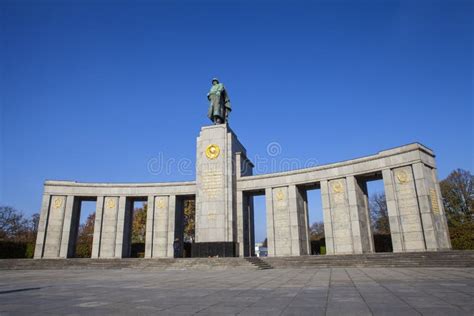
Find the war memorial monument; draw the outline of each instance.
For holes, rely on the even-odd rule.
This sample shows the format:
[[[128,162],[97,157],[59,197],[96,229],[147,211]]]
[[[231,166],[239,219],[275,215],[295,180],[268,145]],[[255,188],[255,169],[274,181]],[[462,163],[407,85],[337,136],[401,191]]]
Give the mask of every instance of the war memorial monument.
[[[268,174],[252,175],[253,166],[247,155],[246,149],[228,123],[231,108],[229,96],[223,84],[214,78],[208,97],[210,103],[208,115],[214,125],[202,127],[196,143],[196,181],[165,183],[84,183],[69,181],[45,181],[39,225],[34,257],[38,259],[71,258],[74,254],[82,201],[96,201],[96,213],[93,238],[92,258],[105,259],[130,257],[133,201],[147,201],[145,258],[173,258],[173,241],[183,239],[183,200],[195,198],[196,212],[195,242],[192,249],[192,257],[248,257],[254,255],[254,222],[253,195],[265,195],[266,216],[269,257],[310,255],[308,212],[306,190],[318,187],[321,191],[327,254],[369,254],[375,252],[368,211],[367,181],[383,179],[388,211],[393,251],[398,253],[451,250],[446,219],[441,198],[434,152],[423,145],[415,143],[381,151],[374,155],[310,168]]]

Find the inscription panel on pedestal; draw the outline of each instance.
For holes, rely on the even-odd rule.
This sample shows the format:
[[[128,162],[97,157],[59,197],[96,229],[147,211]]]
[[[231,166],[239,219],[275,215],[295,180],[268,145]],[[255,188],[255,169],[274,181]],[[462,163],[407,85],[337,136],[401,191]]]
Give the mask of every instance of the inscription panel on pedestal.
[[[433,188],[431,188],[430,191],[430,198],[431,202],[432,210],[434,214],[438,215],[440,214],[440,210],[437,193],[435,189]]]
[[[219,170],[210,169],[208,170],[203,170],[201,177],[202,181],[202,190],[206,198],[211,199],[216,199],[222,194],[224,185],[223,177],[223,173]]]

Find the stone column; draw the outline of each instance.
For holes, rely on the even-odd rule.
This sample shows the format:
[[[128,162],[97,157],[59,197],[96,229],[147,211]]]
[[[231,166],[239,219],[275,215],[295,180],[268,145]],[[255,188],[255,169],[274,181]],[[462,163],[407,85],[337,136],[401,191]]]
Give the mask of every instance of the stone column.
[[[332,224],[332,219],[330,199],[329,187],[327,179],[320,182],[321,193],[321,197],[323,212],[324,231],[325,235],[326,254],[331,255],[335,254],[334,245],[334,238]]]
[[[51,196],[48,194],[43,194],[42,202],[41,207],[40,219],[38,225],[38,230],[35,248],[34,257],[35,259],[39,259],[43,257],[43,253],[45,244],[45,239],[49,213]]]
[[[154,206],[154,219],[155,217],[153,228],[154,233],[152,257],[157,258],[163,258],[170,257],[168,251],[169,245],[170,243],[169,241],[170,237],[173,241],[174,235],[172,237],[169,232],[169,225],[170,217],[171,213],[169,209],[170,204],[170,200],[168,196],[156,196]],[[171,232],[174,233],[174,227]],[[173,224],[174,226],[174,219]],[[171,246],[172,248],[172,241]]]
[[[96,202],[96,211],[94,225],[93,240],[92,247],[92,251],[91,258],[99,258],[100,252],[101,241],[102,231],[103,211],[104,209],[104,197],[102,196],[98,196]]]
[[[288,187],[289,208],[291,231],[292,255],[296,256],[309,254],[308,243],[308,237],[307,214],[305,204],[306,198],[306,194],[293,184]]]
[[[423,230],[426,244],[426,249],[431,251],[451,249],[450,241],[444,209],[442,201],[440,197],[439,186],[436,176],[435,170],[421,163],[415,163],[413,167],[416,189],[421,215],[421,222],[423,226]]]
[[[255,222],[254,207],[254,203],[253,196],[249,194],[245,196],[247,203],[247,212],[248,216],[247,220],[248,226],[247,230],[245,232],[248,237],[248,256],[255,256]]]
[[[115,252],[114,257],[117,258],[122,258],[124,253],[124,244],[123,246],[124,238],[124,232],[126,217],[126,201],[127,203],[126,198],[125,196],[120,196],[119,198],[117,219],[116,224],[116,233],[115,248]]]
[[[66,204],[63,222],[61,244],[60,252],[59,257],[64,258],[72,257],[74,254],[75,239],[77,238],[77,232],[79,221],[80,205],[80,201],[75,201],[74,196],[66,196]]]
[[[104,198],[104,202],[102,220],[101,236],[99,253],[98,254],[100,258],[115,258],[115,253],[117,237],[117,225],[119,206],[119,197],[108,196]]]
[[[51,196],[51,205],[49,211],[49,216],[47,221],[45,242],[44,249],[43,258],[59,258],[60,256],[61,241],[63,229],[63,224],[65,212],[66,202],[66,196]]]
[[[384,185],[384,189],[386,198],[387,208],[389,219],[389,224],[391,233],[391,237],[393,249],[394,252],[404,252],[405,250],[403,232],[400,220],[399,212],[398,208],[393,176],[391,169],[386,169],[382,171]]]
[[[284,186],[286,187],[273,188],[272,193],[273,208],[274,230],[275,252],[275,256],[290,256],[293,254],[292,247],[292,225],[290,212],[289,199],[289,192],[288,187]]]
[[[235,196],[236,202],[236,217],[235,215],[237,241],[239,246],[237,255],[240,257],[254,256],[255,252],[254,223],[254,218],[253,197],[250,193],[246,193],[241,191],[237,191]],[[253,175],[253,165],[243,152],[235,152],[235,164],[234,171],[236,175],[238,181],[241,177]]]
[[[302,196],[302,202],[304,211],[300,216],[303,216],[302,220],[304,229],[302,229],[302,234],[303,247],[306,247],[306,255],[311,255],[311,245],[310,232],[309,211],[307,192],[307,190],[300,189],[300,193]]]
[[[155,235],[154,225],[155,217],[154,204],[155,200],[154,196],[148,196],[147,201],[147,206],[146,225],[145,248],[145,253],[144,257],[147,258],[151,258],[153,257],[154,245],[154,233]]]
[[[241,257],[247,257],[251,256],[255,254],[254,222],[253,196],[249,193],[238,191],[236,196],[237,200],[237,214],[236,218],[237,222],[237,228],[236,228],[238,235],[237,239],[239,247],[238,256]]]
[[[170,195],[168,199],[168,237],[166,243],[167,252],[166,257],[170,258],[174,258],[174,253],[173,244],[175,237],[176,215],[176,211],[177,199],[176,195]]]
[[[399,220],[401,233],[403,237],[402,242],[402,247],[403,251],[423,251],[426,249],[426,245],[423,230],[423,226],[417,196],[413,173],[411,166],[394,168],[392,171],[392,188],[388,189],[394,191],[394,200],[387,200],[387,205],[390,215],[397,212]]]
[[[237,214],[236,218],[237,224],[237,240],[239,247],[237,256],[241,257],[249,256],[247,254],[247,238],[245,229],[247,220],[247,203],[245,193],[241,191],[238,191],[236,196],[237,202]]]
[[[370,227],[370,222],[368,205],[367,186],[366,182],[357,179],[353,176],[347,177],[348,197],[350,213],[352,233],[352,238],[354,249],[354,253],[360,254],[361,253],[374,253],[374,245]]]
[[[302,204],[302,196],[295,185],[291,185],[269,189],[266,195],[267,203],[267,225],[269,228],[267,233],[269,252],[269,256],[296,256],[307,253],[307,237],[303,236],[306,232],[305,226],[306,222],[304,215],[304,204]]]
[[[266,216],[267,236],[267,240],[268,256],[276,256],[277,252],[276,253],[275,230],[274,216],[273,199],[273,189],[268,187],[265,191]]]
[[[331,217],[334,253],[337,254],[351,254],[355,252],[355,249],[353,241],[353,236],[352,223],[347,190],[347,183],[345,178],[333,180],[328,181],[329,191],[329,200]]]

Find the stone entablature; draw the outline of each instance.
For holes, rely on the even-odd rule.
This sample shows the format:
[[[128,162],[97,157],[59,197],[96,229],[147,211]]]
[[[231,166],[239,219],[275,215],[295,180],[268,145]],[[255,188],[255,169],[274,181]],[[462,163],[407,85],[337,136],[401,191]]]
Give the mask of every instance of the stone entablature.
[[[127,196],[146,196],[156,194],[173,194],[180,195],[195,194],[195,181],[159,183],[104,183],[90,183],[70,181],[57,181],[47,180],[44,184],[44,194],[54,195],[57,194],[61,195],[90,196],[124,195]]]
[[[306,189],[317,187],[321,190],[327,254],[353,254],[374,252],[368,208],[367,181],[375,179],[383,179],[385,190],[394,252],[443,250],[451,248],[435,165],[434,154],[429,148],[417,143],[382,151],[374,155],[316,167],[262,175],[252,175],[252,164],[247,158],[245,149],[227,124],[203,127],[197,140],[196,181],[140,184],[82,183],[66,181],[46,181],[45,185],[35,254],[35,258],[65,258],[73,256],[80,209],[80,200],[97,200],[92,253],[92,258],[120,258],[129,256],[130,244],[131,202],[138,199],[148,202],[145,254],[146,258],[173,257],[173,241],[182,234],[182,226],[183,198],[194,196],[196,200],[196,241],[204,243],[215,242],[235,243],[238,249],[236,255],[247,256],[254,254],[253,195],[262,194],[266,196],[268,250],[269,256],[292,256],[309,254],[310,249]]]
[[[435,167],[434,153],[426,147],[418,143],[414,143],[403,146],[382,151],[377,154],[355,159],[308,168],[301,169],[290,171],[267,174],[248,176],[239,178],[237,185],[238,190],[252,191],[253,190],[257,191],[267,187],[283,185],[301,185],[326,180],[335,179],[352,175],[362,175],[380,171],[389,168],[394,168],[420,162],[434,169]]]

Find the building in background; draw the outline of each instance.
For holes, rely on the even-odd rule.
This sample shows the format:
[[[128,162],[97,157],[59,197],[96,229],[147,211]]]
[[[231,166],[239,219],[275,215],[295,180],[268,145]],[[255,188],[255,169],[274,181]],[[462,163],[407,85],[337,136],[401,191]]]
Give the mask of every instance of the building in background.
[[[267,257],[268,255],[268,251],[267,247],[263,246],[263,243],[255,243],[255,255],[258,257]]]

